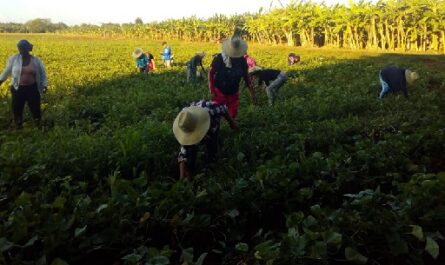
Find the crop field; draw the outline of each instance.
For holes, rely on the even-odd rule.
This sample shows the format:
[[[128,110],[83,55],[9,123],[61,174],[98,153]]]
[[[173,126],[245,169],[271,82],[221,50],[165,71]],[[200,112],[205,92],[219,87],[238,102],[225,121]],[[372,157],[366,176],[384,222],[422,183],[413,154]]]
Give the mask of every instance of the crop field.
[[[192,101],[209,98],[206,79],[195,86],[185,83],[185,62],[200,50],[207,51],[203,64],[208,68],[213,54],[220,51],[220,43],[169,42],[175,57],[175,65],[170,69],[161,68],[161,42],[138,39],[106,39],[52,35],[27,35],[27,39],[34,44],[34,54],[41,58],[48,72],[49,88],[42,100],[43,117],[41,127],[34,126],[27,106],[24,128],[19,131],[13,127],[8,79],[0,88],[0,264],[139,264],[154,265],[177,264],[273,265],[320,264],[445,264],[445,56],[430,54],[400,54],[342,50],[289,48],[281,46],[249,45],[249,52],[260,66],[286,70],[290,78],[281,89],[275,105],[269,108],[265,92],[257,89],[259,105],[252,105],[247,90],[242,88],[238,122],[241,130],[234,133],[223,120],[218,162],[208,165],[198,161],[196,174],[191,182],[178,181],[177,156],[180,147],[172,133],[172,123],[178,112]],[[380,101],[378,71],[389,64],[417,70],[421,77],[409,90],[410,98],[392,94]],[[131,53],[137,46],[150,51],[155,55],[158,68],[154,74],[144,75],[137,73]],[[4,69],[7,58],[17,52],[16,44],[24,35],[0,35],[0,68]],[[301,63],[288,67],[286,57],[291,50],[302,56]]]

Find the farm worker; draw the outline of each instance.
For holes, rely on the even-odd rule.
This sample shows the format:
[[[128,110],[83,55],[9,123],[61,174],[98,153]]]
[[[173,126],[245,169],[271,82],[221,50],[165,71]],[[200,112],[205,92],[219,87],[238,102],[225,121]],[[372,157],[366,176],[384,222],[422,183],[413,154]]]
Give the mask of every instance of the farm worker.
[[[156,68],[154,57],[152,53],[148,52],[146,52],[146,54],[148,61],[148,72],[153,72]]]
[[[28,40],[20,40],[17,45],[19,53],[12,56],[8,59],[6,67],[0,77],[0,86],[11,74],[12,80],[11,79],[12,109],[15,123],[18,128],[22,128],[23,118],[23,112],[25,103],[27,103],[34,119],[38,122],[40,122],[41,116],[41,95],[47,91],[48,82],[46,72],[43,64],[39,58],[30,54],[34,46]]]
[[[245,54],[244,57],[246,60],[246,61],[249,69],[250,68],[257,66],[256,61],[255,62],[254,58],[247,54]]]
[[[282,71],[274,69],[263,69],[258,66],[256,66],[249,69],[249,74],[257,79],[259,87],[264,82],[266,85],[265,91],[266,91],[268,98],[268,102],[270,106],[274,104],[273,103],[280,87],[286,82],[288,77],[286,73]]]
[[[257,66],[256,61],[255,62],[254,58],[247,54],[245,54],[244,57],[246,60],[248,66],[248,70],[249,69],[253,67]],[[253,84],[255,80],[254,80],[253,76],[250,76],[250,82]]]
[[[300,56],[296,55],[295,53],[291,52],[290,54],[289,52],[288,59],[288,64],[289,66],[294,65],[294,64],[299,62],[300,60]]]
[[[256,96],[250,81],[247,62],[244,56],[247,52],[247,43],[241,39],[241,31],[237,29],[231,39],[225,40],[222,44],[222,52],[213,58],[208,76],[209,82],[209,89],[212,96],[212,100],[218,104],[226,104],[228,107],[229,113],[232,118],[235,118],[237,114],[239,105],[239,84],[242,77],[250,92],[251,98],[254,104],[256,104]]]
[[[171,67],[172,53],[171,49],[167,44],[167,42],[164,42],[162,43],[163,47],[163,52],[161,53],[162,57],[163,63],[164,66],[169,68]]]
[[[198,151],[198,144],[206,145],[205,162],[207,163],[214,162],[216,157],[219,132],[220,128],[220,120],[223,116],[227,121],[232,129],[237,130],[239,125],[228,114],[228,109],[226,105],[219,105],[214,102],[205,100],[201,100],[196,102],[192,102],[189,107],[183,108],[181,112],[176,117],[173,124],[173,132],[176,139],[181,145],[178,159],[180,175],[180,179],[190,178],[193,173]]]
[[[197,78],[199,77],[198,66],[200,66],[203,72],[207,74],[207,73],[202,64],[202,61],[206,54],[204,51],[202,51],[197,53],[192,57],[190,61],[187,62],[187,82],[189,82],[191,78],[193,82],[196,82]]]
[[[147,73],[149,61],[147,56],[143,51],[141,48],[136,48],[133,53],[133,57],[136,61],[136,66],[142,74],[143,73]]]
[[[379,76],[380,81],[382,88],[379,98],[383,98],[388,92],[394,93],[402,91],[405,97],[408,98],[407,84],[411,84],[420,77],[417,73],[407,69],[392,66],[384,68],[380,71]]]

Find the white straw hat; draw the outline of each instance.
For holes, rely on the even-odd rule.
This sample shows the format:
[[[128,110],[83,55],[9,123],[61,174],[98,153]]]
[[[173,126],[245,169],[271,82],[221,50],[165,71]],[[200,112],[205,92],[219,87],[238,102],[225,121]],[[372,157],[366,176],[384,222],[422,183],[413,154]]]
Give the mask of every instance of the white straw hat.
[[[419,78],[419,76],[417,72],[413,72],[413,71],[407,69],[406,71],[405,69],[405,76],[406,82],[410,84],[411,83],[412,83]]]
[[[237,28],[234,33],[232,37],[230,39],[226,40],[222,43],[222,51],[230,57],[237,58],[242,57],[247,53],[247,49],[248,47],[246,41],[242,40],[241,37],[241,30]]]
[[[136,48],[133,52],[133,57],[136,59],[140,57],[142,55],[143,51],[141,48]]]
[[[193,145],[199,143],[204,137],[207,133],[209,129],[210,125],[210,116],[207,110],[200,107],[192,106],[183,109],[177,116],[174,121],[173,126],[173,132],[178,142],[182,145]]]

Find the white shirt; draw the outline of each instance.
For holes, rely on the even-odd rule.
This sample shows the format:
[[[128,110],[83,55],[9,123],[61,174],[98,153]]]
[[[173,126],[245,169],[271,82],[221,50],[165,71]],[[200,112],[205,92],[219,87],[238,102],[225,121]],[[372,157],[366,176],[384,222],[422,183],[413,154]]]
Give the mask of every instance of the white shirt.
[[[5,81],[10,74],[12,76],[11,85],[17,90],[19,87],[22,68],[22,64],[23,60],[20,54],[12,55],[8,60],[6,67],[2,74],[0,76],[0,81]],[[38,89],[41,94],[43,93],[43,88],[48,86],[48,82],[47,77],[44,66],[40,59],[34,55],[31,61],[33,63],[36,70],[36,81]]]

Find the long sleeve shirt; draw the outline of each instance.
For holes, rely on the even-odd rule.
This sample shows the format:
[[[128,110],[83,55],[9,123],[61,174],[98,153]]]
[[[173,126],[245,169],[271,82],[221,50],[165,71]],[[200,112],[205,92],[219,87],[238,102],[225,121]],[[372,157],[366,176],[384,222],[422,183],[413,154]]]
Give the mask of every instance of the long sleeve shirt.
[[[391,66],[385,68],[381,70],[380,74],[383,80],[384,81],[388,84],[389,88],[389,92],[395,92],[402,91],[407,98],[408,96],[407,87],[405,75],[405,69],[397,67]]]
[[[19,54],[17,54],[12,56],[8,59],[7,64],[4,70],[0,76],[0,81],[5,81],[9,76],[13,77],[11,83],[15,90],[19,89],[22,68],[23,60],[22,56]],[[41,94],[43,93],[43,89],[48,86],[48,82],[46,72],[43,64],[38,57],[32,56],[32,62],[36,71],[36,81],[38,89]]]

